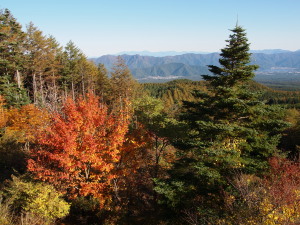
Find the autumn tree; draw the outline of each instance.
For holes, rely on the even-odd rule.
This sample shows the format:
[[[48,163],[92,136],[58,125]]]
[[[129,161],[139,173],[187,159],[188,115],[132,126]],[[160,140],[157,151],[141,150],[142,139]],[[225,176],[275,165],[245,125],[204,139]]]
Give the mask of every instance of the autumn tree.
[[[144,210],[152,210],[152,195],[153,193],[151,175],[149,172],[152,162],[151,156],[151,139],[142,124],[131,124],[125,137],[125,141],[121,147],[120,155],[120,159],[116,164],[113,173],[117,176],[112,180],[113,188],[113,205],[115,210],[114,212],[114,216],[122,216],[126,215],[127,219],[130,219],[131,215],[140,213]]]
[[[17,171],[18,172],[24,171],[26,167],[24,167],[24,161],[25,163],[24,156],[25,156],[24,152],[20,152],[20,145],[13,140],[7,137],[6,133],[8,124],[9,116],[9,111],[6,106],[6,103],[4,97],[0,96],[0,159],[1,157],[0,164],[0,172],[1,174],[0,181],[3,181],[10,178],[11,174],[13,174]]]
[[[234,190],[230,194],[225,192],[225,204],[224,211],[227,216],[224,219],[220,220],[218,224],[293,224],[298,224],[300,220],[300,216],[299,212],[300,206],[299,188],[300,180],[299,174],[300,170],[299,164],[280,157],[273,157],[269,159],[270,169],[268,174],[262,178],[253,175],[239,173],[230,181]]]
[[[115,165],[120,159],[120,147],[124,141],[124,137],[127,130],[128,120],[128,116],[124,111],[108,113],[106,106],[98,102],[98,98],[89,93],[85,101],[82,97],[76,103],[69,97],[62,110],[62,114],[54,114],[52,117],[53,123],[46,131],[42,133],[38,139],[38,146],[32,150],[32,158],[28,162],[28,170],[32,172],[37,178],[51,183],[62,190],[67,193],[69,197],[82,196],[92,196],[99,199],[102,206],[110,199],[111,183],[114,178],[112,171]]]
[[[5,132],[5,138],[15,140],[19,143],[24,143],[28,151],[29,143],[34,143],[36,138],[38,134],[44,130],[48,126],[50,121],[49,114],[45,109],[41,109],[37,107],[33,104],[29,104],[18,108],[12,108],[7,111],[7,122]]]
[[[37,182],[24,177],[20,177],[12,176],[12,180],[6,183],[5,187],[1,194],[3,195],[0,197],[5,199],[6,204],[8,204],[13,212],[15,217],[20,217],[20,224],[52,224],[59,218],[65,217],[69,212],[70,207],[70,203],[68,203],[63,199],[63,195],[59,192],[52,186],[41,182]]]
[[[151,97],[146,94],[138,98],[133,102],[134,108],[134,115],[136,120],[139,123],[143,124],[145,130],[146,130],[149,140],[149,156],[148,156],[151,160],[148,166],[152,167],[150,171],[152,180],[156,178],[161,177],[161,171],[166,168],[170,165],[170,161],[173,157],[171,142],[171,138],[172,139],[179,135],[180,131],[179,129],[178,123],[175,119],[167,115],[164,111],[164,105],[162,101],[158,99]]]
[[[37,108],[34,104],[29,104],[16,108],[18,107],[12,108],[11,106],[8,110],[5,106],[5,103],[2,97],[0,108],[0,154],[1,161],[0,162],[1,180],[9,178],[11,174],[23,174],[26,170],[26,161],[28,158],[29,147],[36,142],[36,136],[46,128],[49,122],[49,118],[48,114],[46,110]]]
[[[260,211],[263,217],[263,222],[271,224],[296,224],[300,222],[300,194],[299,196],[300,188],[300,167],[299,162],[293,162],[283,158],[276,157],[272,157],[269,161],[271,170],[269,175],[264,179],[263,183],[266,189],[266,196],[263,200],[260,205]]]
[[[46,106],[49,101],[54,102],[52,101],[57,100],[57,94],[58,90],[56,82],[59,77],[59,70],[62,66],[59,59],[59,55],[61,55],[61,49],[58,44],[56,40],[52,37],[48,37],[44,35],[42,31],[41,31],[31,23],[27,27],[26,50],[26,61],[27,59],[26,68],[27,74],[25,82],[26,87],[29,89],[34,103],[39,105]]]
[[[113,180],[114,188],[114,203],[117,207],[113,217],[120,216],[129,224],[140,223],[148,220],[150,214],[154,214],[159,208],[157,205],[157,193],[152,189],[155,185],[154,178],[166,177],[166,169],[170,167],[174,159],[174,149],[170,144],[169,138],[177,132],[174,125],[176,121],[166,115],[163,111],[164,107],[161,101],[145,94],[132,101],[134,111],[133,118],[129,127],[129,131],[126,135],[126,140],[122,146],[121,156],[119,161],[116,165],[114,172],[119,175]]]
[[[5,101],[4,97],[0,95],[0,125],[1,131],[3,130],[2,129],[6,126],[7,120],[7,109],[3,106],[5,106]],[[1,137],[3,133],[4,132],[2,132],[1,133]]]
[[[114,65],[112,69],[110,82],[111,84],[111,95],[112,100],[111,101],[116,103],[119,104],[119,102],[124,100],[125,99],[132,101],[131,100],[133,99],[136,92],[137,87],[137,83],[134,79],[129,69],[122,58],[120,56],[117,58],[117,62]]]

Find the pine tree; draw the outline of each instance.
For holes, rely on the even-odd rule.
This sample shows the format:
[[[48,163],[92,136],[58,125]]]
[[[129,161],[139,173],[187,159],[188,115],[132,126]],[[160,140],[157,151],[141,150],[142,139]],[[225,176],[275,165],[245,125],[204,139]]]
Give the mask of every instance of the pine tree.
[[[23,88],[21,73],[23,69],[24,65],[24,48],[25,33],[21,30],[21,26],[16,20],[7,8],[2,12],[0,12],[0,94],[6,98],[7,104],[9,106],[13,105],[18,106],[29,103],[29,100],[26,92]]]
[[[16,72],[22,68],[22,57],[23,53],[22,49],[24,41],[25,35],[21,30],[21,26],[12,15],[8,9],[5,9],[4,12],[0,12],[0,69],[1,75],[8,75],[14,77]]]
[[[251,55],[249,51],[249,45],[244,28],[237,25],[232,31],[225,48],[221,50],[220,66],[209,65],[209,69],[212,75],[203,75],[203,79],[208,83],[209,94],[196,90],[194,94],[197,101],[189,102],[184,102],[184,112],[181,118],[187,125],[186,135],[175,141],[175,145],[179,148],[178,154],[179,158],[170,172],[171,178],[167,181],[160,183],[156,189],[159,193],[163,194],[171,205],[181,204],[187,205],[198,204],[200,200],[204,210],[216,207],[220,204],[219,191],[229,186],[228,180],[238,171],[248,173],[260,173],[267,169],[267,159],[275,153],[279,137],[279,133],[286,125],[281,119],[283,115],[278,109],[269,106],[258,100],[257,94],[250,92],[246,85],[254,76],[254,71],[259,67],[250,63]]]
[[[80,78],[78,83],[77,86],[78,91],[80,94],[80,90],[83,96],[87,93],[95,90],[95,85],[98,74],[98,69],[96,65],[92,62],[87,60],[87,58],[85,57],[80,57],[82,58],[78,61],[78,65],[79,78]]]
[[[110,81],[109,81],[107,69],[105,68],[104,64],[98,64],[97,71],[97,75],[95,78],[95,91],[96,95],[100,96],[103,100],[105,102],[109,100],[110,90]]]
[[[251,56],[249,52],[249,45],[244,28],[237,25],[232,31],[225,48],[221,50],[220,67],[212,65],[208,66],[213,75],[203,75],[203,79],[207,81],[210,93],[204,94],[198,91],[194,94],[199,100],[195,102],[185,102],[186,114],[181,117],[189,124],[191,129],[190,136],[190,149],[196,149],[196,151],[201,157],[205,156],[207,161],[207,154],[215,164],[216,170],[220,171],[220,167],[224,167],[224,172],[227,173],[229,168],[239,168],[250,172],[254,172],[265,169],[267,164],[267,158],[271,156],[275,153],[279,137],[278,133],[286,125],[280,120],[283,113],[276,112],[276,108],[269,106],[258,100],[258,94],[250,91],[247,87],[248,84],[254,76],[254,72],[259,66],[250,64]]]
[[[61,72],[62,73],[61,82],[65,92],[66,96],[70,90],[73,100],[77,97],[77,93],[78,87],[82,78],[80,72],[80,66],[79,66],[82,62],[86,60],[85,56],[84,55],[78,47],[71,41],[69,41],[65,47],[63,62],[64,66]]]

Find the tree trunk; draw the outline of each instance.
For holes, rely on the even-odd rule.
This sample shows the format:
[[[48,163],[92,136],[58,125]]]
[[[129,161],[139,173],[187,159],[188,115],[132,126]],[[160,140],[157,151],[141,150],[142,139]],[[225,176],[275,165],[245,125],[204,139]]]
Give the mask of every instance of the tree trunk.
[[[16,74],[16,81],[19,89],[20,87],[21,89],[21,80],[20,73],[17,69]]]
[[[75,102],[75,96],[74,83],[73,78],[71,84],[72,93],[72,97]]]
[[[85,86],[84,81],[84,77],[83,73],[81,74],[82,78],[82,93],[83,97],[85,93]]]
[[[33,92],[34,104],[38,103],[37,102],[37,95],[36,97],[37,93],[37,88],[36,79],[36,75],[37,74],[33,73]]]
[[[43,106],[45,105],[45,100],[43,86],[43,82],[42,75],[43,74],[39,73],[40,88],[41,101]]]

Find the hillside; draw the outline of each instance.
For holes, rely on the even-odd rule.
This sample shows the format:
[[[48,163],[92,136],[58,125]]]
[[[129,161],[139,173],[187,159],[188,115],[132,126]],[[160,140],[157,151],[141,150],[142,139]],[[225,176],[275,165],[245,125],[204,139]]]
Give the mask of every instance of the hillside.
[[[197,66],[218,65],[219,53],[202,54],[198,54],[188,53],[190,54],[185,54],[173,56],[157,57],[152,56],[132,55],[121,55],[130,69],[145,68],[172,63],[181,63],[192,66]],[[269,53],[270,54],[262,53],[252,53],[252,62],[259,65],[260,67],[259,71],[296,71],[294,70],[300,71],[300,51],[294,51],[296,52]],[[96,64],[101,63],[105,65],[108,68],[112,67],[112,66],[116,60],[117,56],[109,55],[105,55],[98,58],[91,58]],[[155,74],[148,74],[151,75],[157,75]]]
[[[208,68],[205,66],[197,66],[189,65],[182,63],[168,63],[166,64],[149,67],[143,68],[135,68],[131,70],[133,75],[141,80],[151,78],[156,79],[169,78],[169,79],[189,77],[192,76],[199,76],[199,74],[205,74],[209,73]]]
[[[194,80],[201,80],[201,75],[210,73],[208,70],[207,65],[215,65],[219,66],[219,53],[199,54],[189,53],[187,54],[160,57],[136,55],[121,55],[128,67],[130,68],[133,75],[139,82],[163,82],[171,80],[184,78]],[[272,86],[274,88],[288,90],[299,90],[300,78],[300,50],[294,52],[282,50],[257,50],[252,52],[252,63],[260,66],[256,73],[255,80],[268,86]],[[89,59],[97,64],[102,63],[109,69],[112,67],[116,60],[117,56],[111,55],[105,55],[98,58]]]
[[[171,109],[178,108],[173,105],[179,104],[180,105],[182,101],[190,101],[194,100],[192,93],[194,92],[191,90],[200,90],[207,93],[206,83],[203,81],[193,81],[185,79],[179,79],[177,80],[171,81],[164,83],[146,83],[142,84],[142,89],[152,96],[156,98],[160,98],[164,102],[167,107],[167,110],[171,111]],[[254,81],[248,83],[249,89],[257,93],[261,93],[259,99],[269,104],[280,104],[290,108],[300,108],[300,91],[285,91],[275,90],[271,88],[265,86]]]

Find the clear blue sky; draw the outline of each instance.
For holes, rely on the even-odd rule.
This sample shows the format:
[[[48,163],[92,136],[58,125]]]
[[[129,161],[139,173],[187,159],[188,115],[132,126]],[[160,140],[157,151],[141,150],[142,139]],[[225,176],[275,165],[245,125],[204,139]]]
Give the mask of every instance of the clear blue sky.
[[[8,8],[24,29],[31,20],[45,34],[53,35],[63,46],[71,39],[88,57],[99,56],[105,54],[113,54],[124,51],[206,51],[211,52],[218,51],[225,46],[225,41],[228,37],[230,29],[234,27],[238,16],[239,23],[247,30],[248,38],[251,43],[251,49],[277,49],[296,50],[300,49],[300,0],[0,0],[0,8]]]

